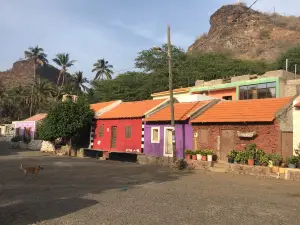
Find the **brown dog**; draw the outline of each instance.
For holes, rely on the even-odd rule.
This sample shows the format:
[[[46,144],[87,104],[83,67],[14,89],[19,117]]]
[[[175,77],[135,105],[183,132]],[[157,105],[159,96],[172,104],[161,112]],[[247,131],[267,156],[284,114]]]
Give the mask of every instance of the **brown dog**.
[[[36,179],[37,179],[38,172],[41,170],[43,170],[43,167],[39,166],[35,167],[23,167],[22,163],[20,168],[24,171],[25,178],[27,178],[27,174],[30,173],[28,174],[33,174]]]

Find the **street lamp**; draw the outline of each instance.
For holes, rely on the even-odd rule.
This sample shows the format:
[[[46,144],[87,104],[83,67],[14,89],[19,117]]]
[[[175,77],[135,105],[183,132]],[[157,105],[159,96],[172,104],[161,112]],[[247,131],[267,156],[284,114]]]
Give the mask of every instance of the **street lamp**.
[[[170,110],[171,118],[172,136],[173,159],[175,163],[177,157],[176,152],[176,148],[175,129],[174,108],[173,89],[173,85],[172,78],[173,80],[172,71],[172,65],[171,46],[170,27],[168,24],[167,29],[168,48],[168,55],[167,53],[168,59],[169,77],[169,83],[170,101]],[[153,49],[154,50],[160,51],[162,50],[160,47],[154,46]]]

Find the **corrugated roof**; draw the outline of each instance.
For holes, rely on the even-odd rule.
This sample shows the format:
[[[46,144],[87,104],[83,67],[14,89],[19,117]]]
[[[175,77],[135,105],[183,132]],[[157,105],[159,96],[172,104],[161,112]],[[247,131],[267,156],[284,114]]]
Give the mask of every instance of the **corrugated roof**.
[[[173,93],[176,94],[176,93],[189,92],[189,88],[187,87],[188,88],[183,88],[173,89]],[[170,93],[169,90],[167,91],[159,92],[151,94],[152,97],[164,95],[166,95]]]
[[[284,98],[276,98],[248,100],[226,101],[222,101],[212,107],[206,111],[198,117],[191,121],[192,123],[203,122],[201,123],[210,122],[212,123],[217,122],[270,122],[274,120],[276,112],[277,112],[293,98],[291,97],[286,97]]]
[[[92,104],[91,103],[90,107],[94,112],[96,112],[118,101],[110,101],[108,102],[103,102]]]
[[[24,120],[25,121],[39,121],[43,119],[47,116],[47,113],[39,113],[41,114],[37,114],[31,117]]]
[[[199,101],[197,102],[175,103],[174,106],[174,119],[177,121],[181,121],[185,120],[189,118],[191,113],[195,112],[198,108],[199,109],[211,101]],[[147,121],[170,121],[171,114],[170,109],[170,105],[160,110],[152,115],[145,119]]]
[[[160,99],[156,100],[150,100],[131,102],[123,102],[116,107],[109,111],[108,111],[96,118],[100,119],[104,119],[123,118],[137,118],[142,117],[148,112],[162,103],[169,100],[163,99]]]

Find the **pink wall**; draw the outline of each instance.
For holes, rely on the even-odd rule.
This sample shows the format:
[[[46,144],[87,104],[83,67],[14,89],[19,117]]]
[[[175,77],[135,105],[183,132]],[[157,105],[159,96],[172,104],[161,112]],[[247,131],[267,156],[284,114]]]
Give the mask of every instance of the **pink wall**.
[[[17,128],[21,129],[19,130],[19,134],[20,136],[24,135],[24,128],[31,128],[31,138],[34,138],[35,128],[36,128],[35,123],[34,121],[18,121],[16,122],[15,123],[15,129]]]

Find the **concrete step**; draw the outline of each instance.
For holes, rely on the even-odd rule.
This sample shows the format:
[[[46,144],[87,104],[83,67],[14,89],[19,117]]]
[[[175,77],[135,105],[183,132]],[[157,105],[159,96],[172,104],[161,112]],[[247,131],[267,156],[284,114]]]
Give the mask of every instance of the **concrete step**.
[[[226,168],[210,167],[212,168],[208,169],[212,172],[227,173],[228,171],[228,169]]]

